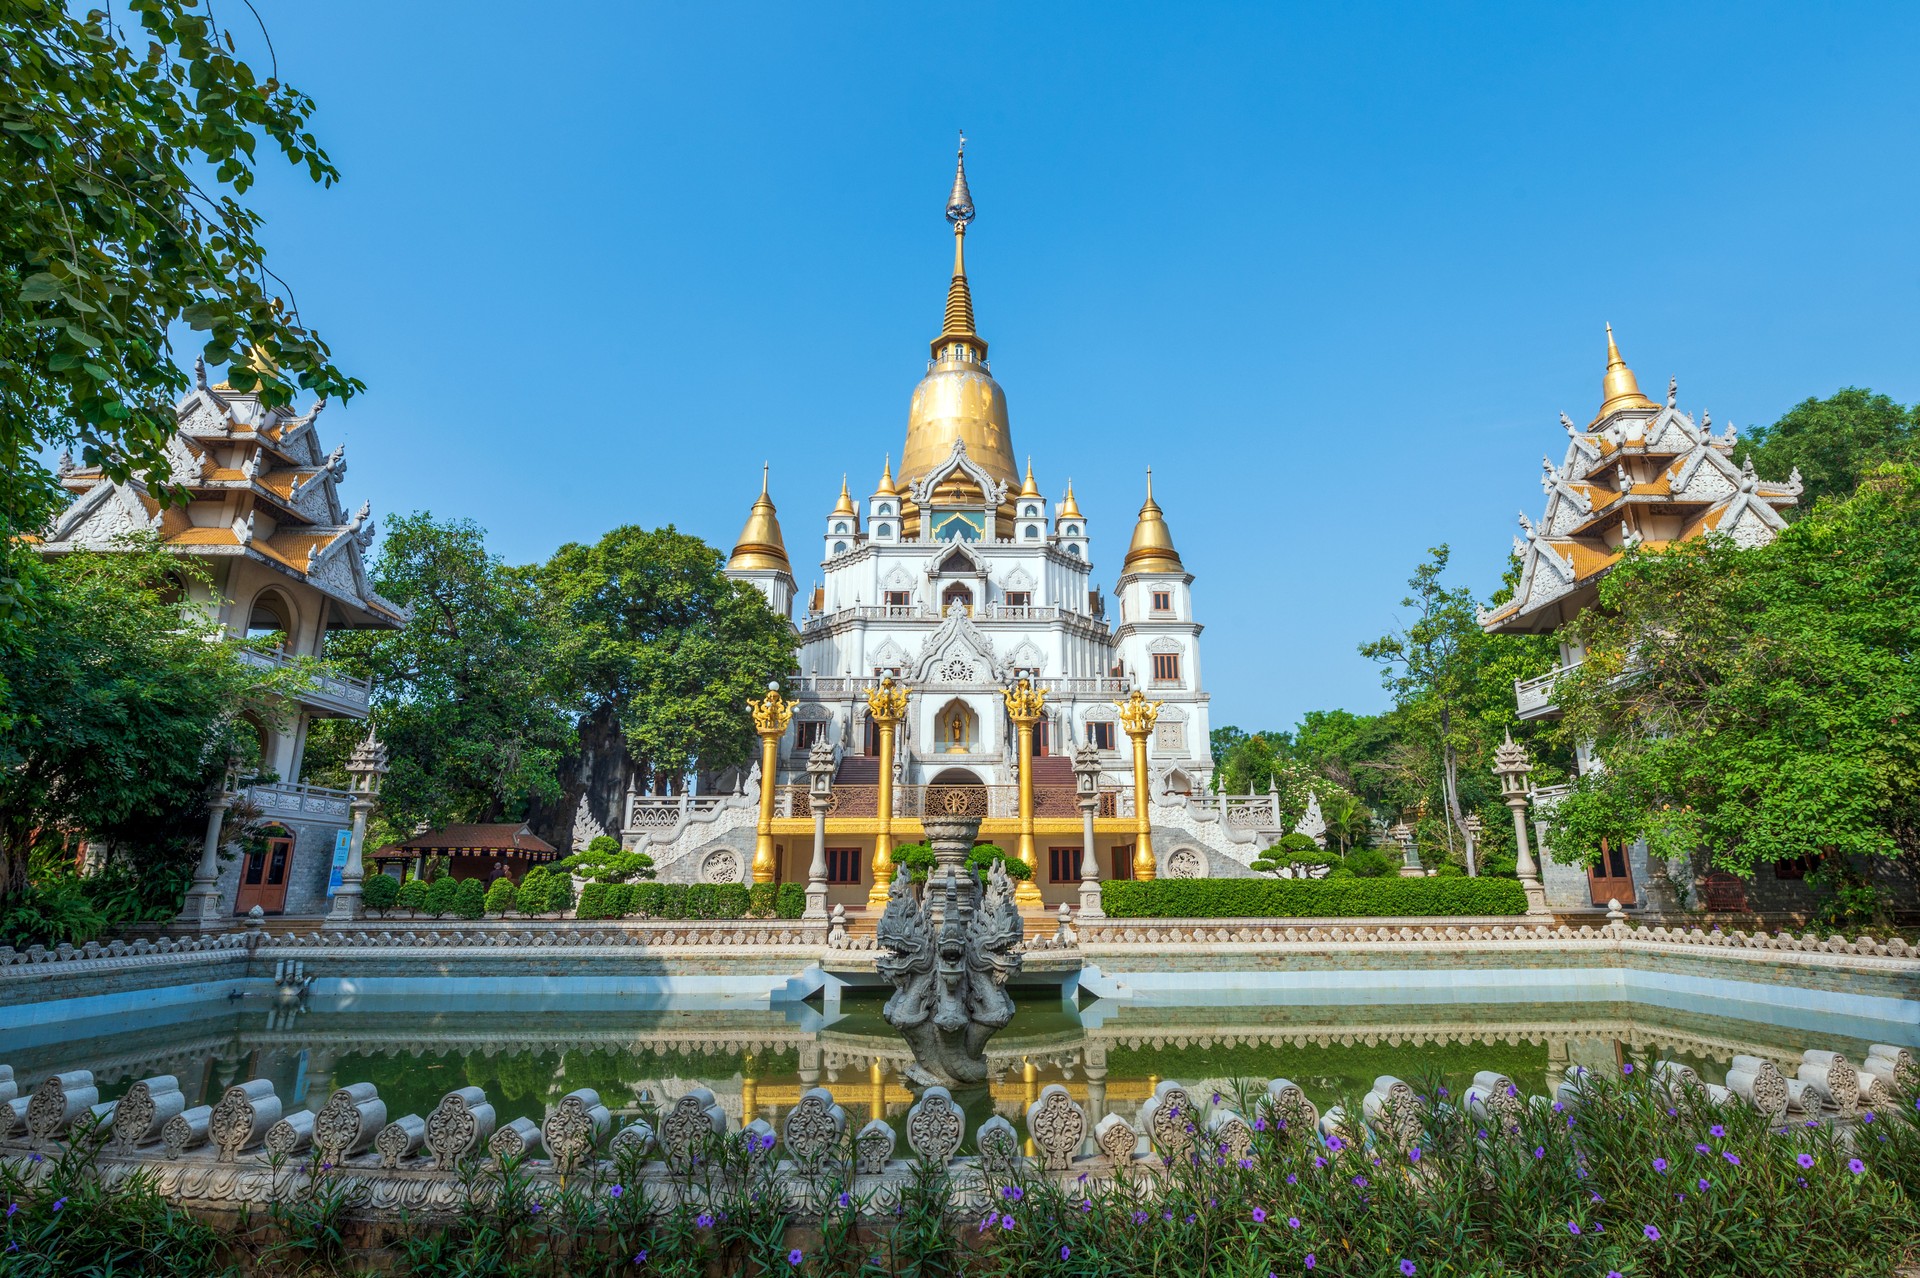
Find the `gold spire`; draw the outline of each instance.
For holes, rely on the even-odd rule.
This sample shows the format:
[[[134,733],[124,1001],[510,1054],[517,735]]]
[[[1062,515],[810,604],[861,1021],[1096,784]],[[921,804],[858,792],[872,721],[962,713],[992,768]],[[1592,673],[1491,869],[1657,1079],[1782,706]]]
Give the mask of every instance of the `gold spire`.
[[[1067,485],[1065,497],[1057,509],[1056,515],[1057,519],[1082,518],[1074,493],[1071,478]]]
[[[975,213],[964,171],[964,134],[962,132],[956,162],[956,176],[944,213],[954,229],[954,266],[949,288],[942,335],[931,342],[932,357],[939,358],[945,348],[956,342],[972,346],[982,360],[986,356],[987,344],[976,335],[970,291],[964,265],[964,235]]]
[[[763,463],[763,482],[761,491],[752,508],[727,564],[729,570],[769,569],[792,573],[774,506],[768,492],[768,466]]]
[[[883,470],[883,475],[876,489],[876,493],[892,495],[896,492],[895,482],[892,475],[890,454],[888,454]]]
[[[853,515],[857,513],[850,496],[847,477],[843,473],[843,485],[838,501],[830,514],[836,516],[845,515]]]
[[[1620,354],[1609,322],[1606,326],[1608,363],[1603,380],[1603,402],[1594,420],[1595,424],[1611,414],[1622,409],[1652,409],[1658,407],[1642,394],[1637,384],[1637,379]]]
[[[1175,548],[1161,509],[1153,499],[1150,467],[1147,472],[1147,491],[1123,566],[1123,573],[1142,572],[1184,573],[1184,567]]]
[[[1042,495],[1035,484],[1030,455],[1026,464],[1025,480],[1017,496],[1024,498],[1030,497],[1037,498]]]

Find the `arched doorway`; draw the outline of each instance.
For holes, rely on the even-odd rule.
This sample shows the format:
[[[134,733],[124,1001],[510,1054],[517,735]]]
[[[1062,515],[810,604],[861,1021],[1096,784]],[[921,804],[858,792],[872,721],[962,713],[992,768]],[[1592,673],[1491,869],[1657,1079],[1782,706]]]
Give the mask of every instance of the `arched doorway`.
[[[949,611],[956,605],[961,606],[970,616],[975,597],[970,587],[964,583],[954,582],[945,587],[941,595],[942,610],[943,614]]]
[[[982,817],[987,816],[987,790],[978,775],[967,769],[947,768],[935,775],[927,785],[923,812],[929,814],[960,815]]]
[[[257,904],[265,914],[278,914],[284,911],[295,841],[292,832],[278,824],[272,824],[247,839],[243,846],[244,856],[234,909],[235,914],[244,914]]]
[[[978,749],[980,742],[980,722],[977,714],[967,702],[958,697],[950,701],[937,712],[935,722],[935,737],[938,751],[944,753],[968,753]]]
[[[288,600],[277,590],[265,589],[255,597],[249,608],[245,637],[254,641],[265,640],[267,647],[290,652],[293,648],[297,614]]]

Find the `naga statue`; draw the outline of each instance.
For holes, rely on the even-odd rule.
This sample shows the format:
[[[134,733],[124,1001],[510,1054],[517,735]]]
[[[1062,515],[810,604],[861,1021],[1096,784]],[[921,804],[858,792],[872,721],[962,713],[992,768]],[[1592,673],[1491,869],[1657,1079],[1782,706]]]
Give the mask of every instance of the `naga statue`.
[[[996,862],[983,888],[975,874],[963,867],[944,866],[944,880],[929,879],[925,907],[916,897],[908,867],[902,866],[891,884],[888,904],[877,925],[877,940],[885,953],[877,959],[877,970],[897,988],[882,1013],[911,1047],[916,1063],[906,1074],[916,1085],[976,1085],[986,1081],[988,1073],[984,1052],[988,1039],[1011,1020],[1015,1008],[1005,986],[1022,962],[1017,951],[1025,930],[1014,898],[1014,882]],[[937,917],[930,907],[937,891],[942,901]]]

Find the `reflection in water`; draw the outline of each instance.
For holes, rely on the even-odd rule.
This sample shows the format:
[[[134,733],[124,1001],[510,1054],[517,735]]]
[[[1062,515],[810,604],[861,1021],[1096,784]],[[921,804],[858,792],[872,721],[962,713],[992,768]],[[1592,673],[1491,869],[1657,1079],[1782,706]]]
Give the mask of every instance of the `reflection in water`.
[[[677,1097],[698,1083],[711,1088],[736,1125],[757,1116],[776,1124],[809,1086],[828,1085],[855,1121],[902,1116],[915,1097],[902,1079],[912,1054],[881,1017],[879,997],[850,998],[824,1012],[811,1006],[614,1009],[583,999],[493,999],[485,1010],[452,1010],[407,999],[360,997],[282,1004],[258,999],[35,1027],[12,1034],[5,1059],[28,1085],[62,1069],[92,1068],[109,1100],[139,1078],[171,1072],[193,1103],[211,1103],[230,1083],[268,1077],[289,1108],[319,1109],[334,1086],[374,1081],[391,1115],[426,1114],[447,1090],[470,1085],[482,1087],[505,1117],[535,1117],[570,1090],[591,1086],[615,1113],[634,1113]],[[1818,1033],[1693,1009],[1587,1001],[1531,1004],[1328,1004],[1238,1003],[1221,1007],[1025,1004],[988,1051],[993,1080],[970,1108],[970,1128],[993,1110],[1019,1125],[1042,1085],[1058,1081],[1097,1118],[1114,1111],[1133,1122],[1157,1079],[1178,1078],[1203,1096],[1237,1078],[1291,1077],[1323,1107],[1365,1091],[1378,1074],[1440,1079],[1457,1092],[1478,1069],[1497,1069],[1533,1092],[1550,1092],[1570,1064],[1603,1067],[1650,1056],[1678,1059],[1718,1083],[1735,1053],[1765,1055],[1788,1068],[1811,1045],[1864,1056],[1868,1033],[1893,1042],[1884,1025],[1835,1020]]]

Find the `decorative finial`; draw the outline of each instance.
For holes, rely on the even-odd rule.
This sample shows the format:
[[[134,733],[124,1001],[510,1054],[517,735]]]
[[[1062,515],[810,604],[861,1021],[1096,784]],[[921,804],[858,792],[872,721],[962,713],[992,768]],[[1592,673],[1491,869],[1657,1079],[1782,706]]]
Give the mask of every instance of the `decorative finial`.
[[[1667,408],[1672,408],[1676,407],[1677,399],[1677,376],[1670,376],[1669,384],[1666,402]]]
[[[761,495],[764,499],[769,493],[769,482],[770,462],[763,461],[763,482]]]
[[[197,389],[204,390],[208,388],[204,356],[197,356],[195,362],[195,383]]]
[[[965,226],[972,221],[975,215],[975,210],[967,183],[964,167],[964,154],[965,136],[963,130],[960,135],[960,145],[956,158],[956,174],[944,215],[956,228],[956,234],[964,233]]]

